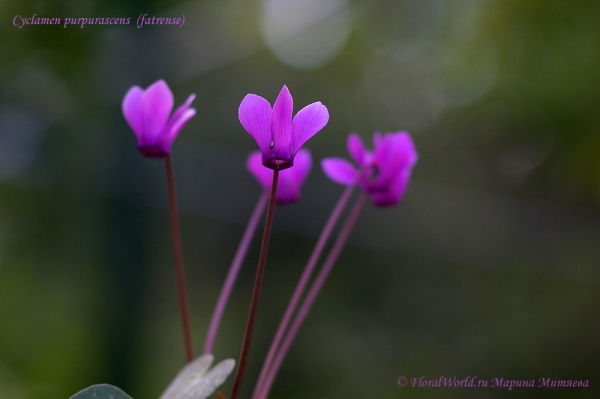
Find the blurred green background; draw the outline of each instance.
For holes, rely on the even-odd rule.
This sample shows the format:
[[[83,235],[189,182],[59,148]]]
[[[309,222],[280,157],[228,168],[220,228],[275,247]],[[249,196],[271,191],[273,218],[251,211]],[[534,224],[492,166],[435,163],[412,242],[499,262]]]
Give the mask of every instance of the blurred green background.
[[[64,399],[88,385],[105,381],[119,386],[135,398],[157,398],[185,361],[176,292],[167,209],[164,164],[138,154],[135,139],[121,114],[120,103],[127,89],[135,84],[145,87],[162,77],[171,85],[178,106],[193,91],[198,112],[174,143],[173,152],[181,211],[184,257],[196,350],[199,354],[217,295],[260,188],[245,169],[246,155],[257,147],[238,122],[237,107],[246,93],[256,93],[273,102],[284,83],[290,88],[297,109],[321,100],[331,112],[328,126],[306,144],[316,161],[298,204],[278,208],[243,397],[248,397],[277,324],[318,235],[343,188],[326,180],[317,162],[325,156],[346,156],[347,133],[356,132],[370,145],[373,131],[410,130],[421,156],[401,207],[364,210],[349,242],[283,366],[273,390],[272,398],[600,398],[600,5],[593,0],[223,0],[166,2],[67,0],[50,1],[0,1],[0,399]],[[450,389],[396,387],[396,377],[437,379],[442,376],[536,380],[540,378],[589,380],[590,388]],[[255,238],[214,348],[216,360],[239,355],[258,252]],[[14,27],[14,16],[55,17],[130,17],[131,25],[33,25]],[[135,26],[139,14],[163,17],[186,16],[184,26]]]

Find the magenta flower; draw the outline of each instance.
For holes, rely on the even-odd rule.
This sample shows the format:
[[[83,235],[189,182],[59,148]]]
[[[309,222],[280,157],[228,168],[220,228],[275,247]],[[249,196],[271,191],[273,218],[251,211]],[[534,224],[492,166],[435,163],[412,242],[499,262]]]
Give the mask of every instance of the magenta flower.
[[[308,176],[312,166],[312,158],[309,150],[304,149],[300,149],[295,159],[294,166],[283,171],[280,171],[276,195],[276,204],[283,204],[293,203],[299,201],[301,187]],[[251,153],[248,157],[246,167],[253,174],[263,188],[268,192],[271,188],[273,171],[266,168],[262,165],[261,154],[259,150]]]
[[[138,86],[131,87],[126,94],[122,103],[122,109],[124,116],[138,140],[138,147],[142,154],[149,157],[161,158],[170,153],[172,144],[183,127],[197,111],[190,106],[196,95],[192,93],[185,102],[173,114],[169,120],[174,103],[173,94],[164,80],[159,80],[144,90]]]
[[[364,190],[370,194],[374,206],[389,206],[397,204],[402,198],[409,184],[412,169],[419,158],[413,141],[410,135],[406,132],[387,133],[382,136],[378,131],[373,136],[374,146],[374,152],[367,151],[360,137],[354,133],[349,135],[347,143],[349,153],[357,164],[358,168],[348,161],[340,158],[326,158],[322,160],[322,166],[325,173],[330,179],[338,183],[346,185],[359,184]]]
[[[312,103],[299,111],[292,120],[293,106],[293,100],[288,88],[284,85],[275,102],[272,110],[269,102],[262,97],[252,94],[246,95],[240,105],[238,113],[240,122],[245,129],[255,140],[262,155],[262,163],[265,167],[275,170],[281,170],[289,168],[294,165],[294,158],[303,144],[327,124],[329,117],[327,108],[319,102]]]

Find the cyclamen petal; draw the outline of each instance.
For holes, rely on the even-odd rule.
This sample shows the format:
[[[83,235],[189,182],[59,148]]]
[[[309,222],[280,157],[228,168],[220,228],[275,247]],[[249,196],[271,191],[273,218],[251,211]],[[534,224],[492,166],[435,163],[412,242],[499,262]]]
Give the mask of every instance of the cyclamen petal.
[[[410,169],[405,169],[396,176],[387,188],[387,191],[371,192],[371,197],[374,205],[379,207],[396,205],[404,195],[410,181]]]
[[[185,116],[186,112],[191,110],[189,109],[191,104],[197,95],[191,94],[181,106],[176,109],[166,126],[165,130],[170,131],[176,123],[180,123]],[[193,112],[194,115],[196,110],[191,109]]]
[[[246,166],[247,170],[255,177],[264,190],[270,190],[272,181],[273,170],[266,168],[262,165],[262,156],[260,151],[254,151],[249,155],[247,159]]]
[[[142,108],[144,128],[145,134],[149,137],[156,137],[160,135],[168,120],[170,114],[173,108],[174,101],[172,93],[164,80],[160,80],[149,86],[144,93],[142,99]]]
[[[292,153],[292,137],[294,132],[292,124],[293,100],[288,88],[284,85],[277,98],[274,104],[271,119],[271,131],[279,134],[272,134],[272,157],[279,159],[286,159],[293,158]]]
[[[296,156],[295,161],[294,167],[289,168],[289,173],[298,186],[299,185],[302,184],[307,178],[309,174],[312,167],[312,157],[310,151],[307,149],[300,149]]]
[[[300,194],[302,186],[309,174],[312,167],[312,157],[309,151],[305,149],[301,149],[296,156],[294,162],[294,166],[280,172],[276,196],[276,202],[279,204],[284,204],[297,202],[300,198]]]
[[[192,108],[186,110],[181,117],[172,124],[170,128],[166,130],[167,133],[163,135],[160,145],[164,148],[170,148],[178,135],[187,122],[196,114],[196,110]]]
[[[184,104],[179,107],[169,120],[169,115],[173,107],[173,95],[165,81],[159,80],[151,85],[145,90],[137,86],[130,88],[123,99],[122,106],[124,117],[132,129],[138,140],[138,148],[143,155],[151,157],[163,157],[170,153],[172,144],[183,127],[197,111],[190,107],[195,97],[194,93],[190,95]]]
[[[293,146],[295,150],[294,154],[297,153],[298,149],[309,139],[322,129],[327,123],[329,119],[328,109],[318,101],[309,105],[300,110],[296,115],[293,120],[294,139]]]
[[[402,170],[411,169],[417,160],[417,155],[413,140],[407,132],[399,132],[392,134],[387,134],[377,142],[375,149],[374,162],[380,173],[371,183],[370,190],[387,190],[397,176]]]
[[[241,102],[238,112],[238,116],[241,123],[244,128],[255,140],[262,154],[270,152],[270,144],[272,139],[271,130],[271,116],[272,112],[271,107],[268,101],[261,97],[253,94],[247,94]]]
[[[326,158],[321,161],[322,167],[326,175],[332,180],[337,183],[345,185],[350,185],[355,184],[357,179],[358,173],[357,169],[348,161],[340,158]]]
[[[262,164],[269,169],[278,170],[284,170],[294,165],[294,158],[304,143],[325,126],[329,118],[327,108],[320,103],[314,103],[304,108],[293,119],[293,99],[286,85],[284,85],[278,96],[272,110],[268,101],[261,97],[253,94],[246,95],[239,106],[238,115],[241,123],[244,128],[256,141],[262,156]]]
[[[122,107],[122,111],[126,120],[139,140],[143,136],[144,128],[142,110],[141,106],[142,104],[142,97],[144,93],[143,89],[138,86],[133,86],[127,92],[123,100]]]
[[[312,166],[312,158],[308,150],[302,149],[297,156],[293,167],[280,171],[276,195],[276,203],[282,205],[299,201],[301,188],[309,173]],[[272,183],[273,171],[263,166],[261,160],[262,156],[258,150],[250,154],[247,160],[247,168],[258,181],[265,191],[269,191]]]
[[[361,138],[355,133],[351,133],[348,138],[347,143],[347,148],[349,153],[353,159],[360,167],[364,165],[369,162],[372,155],[367,151]]]

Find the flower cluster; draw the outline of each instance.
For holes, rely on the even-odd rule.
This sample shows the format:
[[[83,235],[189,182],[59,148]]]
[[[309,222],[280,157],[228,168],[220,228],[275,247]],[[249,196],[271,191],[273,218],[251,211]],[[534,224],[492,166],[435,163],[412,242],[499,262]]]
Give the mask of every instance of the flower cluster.
[[[329,122],[328,109],[319,102],[312,103],[293,115],[293,99],[287,87],[283,86],[272,107],[266,99],[254,94],[246,95],[239,106],[238,115],[240,123],[256,142],[259,149],[248,156],[246,167],[264,189],[254,210],[230,268],[211,320],[204,349],[204,355],[194,361],[190,324],[186,299],[173,170],[170,154],[172,144],[184,126],[197,111],[190,106],[196,96],[192,94],[171,116],[174,101],[172,92],[163,80],[159,80],[144,90],[137,86],[130,88],[122,101],[122,110],[125,118],[137,138],[139,151],[145,156],[165,159],[166,165],[178,287],[188,364],[161,397],[167,399],[208,398],[225,380],[236,364],[232,359],[225,360],[209,371],[213,359],[212,350],[227,302],[255,231],[266,206],[265,226],[246,330],[230,399],[236,399],[239,394],[253,331],[255,317],[266,260],[275,204],[287,204],[299,201],[301,187],[309,175],[312,165],[312,158],[309,150],[300,148]],[[254,399],[266,399],[279,368],[297,332],[336,261],[364,205],[369,197],[374,205],[380,207],[395,205],[402,199],[410,181],[412,169],[418,158],[413,140],[408,132],[374,133],[372,151],[367,150],[358,134],[350,134],[347,142],[348,150],[356,165],[342,158],[327,158],[322,160],[323,170],[330,179],[347,187],[327,221],[295,289],[278,329],[264,364],[253,395]],[[352,195],[355,185],[364,190],[352,207],[316,277],[311,278],[334,227]],[[76,399],[86,399],[100,395],[129,398],[117,388],[105,385],[97,385],[80,392]],[[217,391],[219,397],[225,396]]]

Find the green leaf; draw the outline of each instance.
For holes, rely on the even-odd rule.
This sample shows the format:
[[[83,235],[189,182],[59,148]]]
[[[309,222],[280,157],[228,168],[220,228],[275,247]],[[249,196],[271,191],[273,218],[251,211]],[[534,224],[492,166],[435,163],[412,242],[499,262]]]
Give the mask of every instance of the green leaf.
[[[114,386],[107,384],[97,384],[89,387],[73,395],[70,399],[133,399],[120,389]]]

